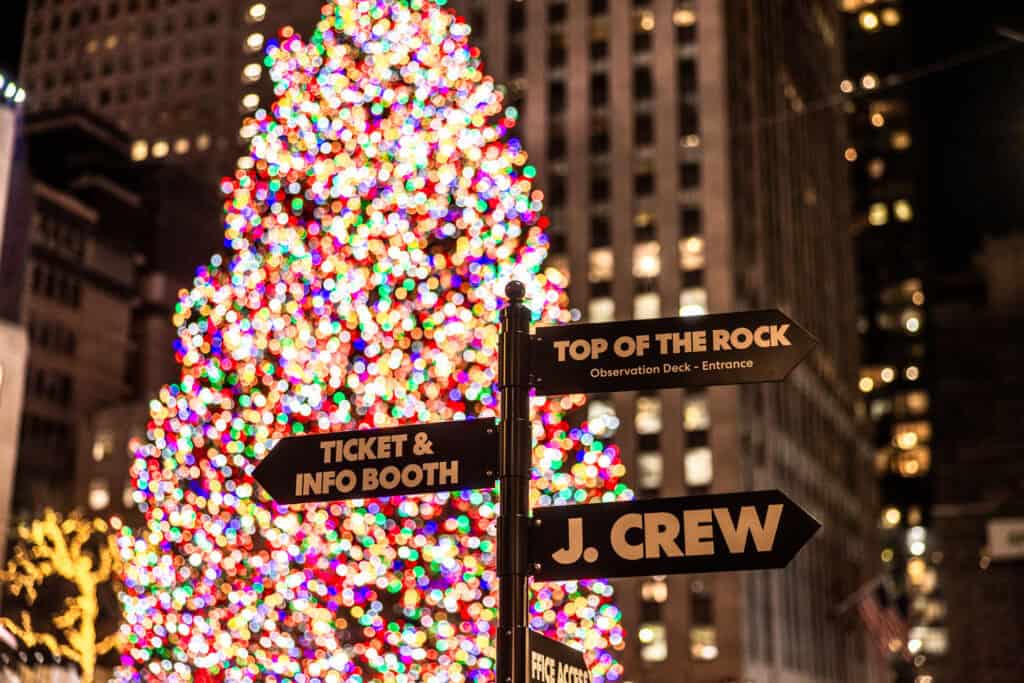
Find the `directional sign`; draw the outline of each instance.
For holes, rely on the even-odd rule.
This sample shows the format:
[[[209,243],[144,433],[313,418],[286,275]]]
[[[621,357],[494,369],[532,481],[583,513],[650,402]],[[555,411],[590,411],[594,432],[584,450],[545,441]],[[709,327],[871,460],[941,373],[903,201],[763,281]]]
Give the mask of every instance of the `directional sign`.
[[[631,390],[780,381],[813,349],[817,340],[778,310],[759,310],[736,313],[591,324],[538,327],[531,339],[531,381],[538,394],[595,393]]]
[[[591,679],[582,652],[532,631],[529,634],[529,683],[590,683]]]
[[[778,490],[761,491],[623,502],[535,508],[529,546],[534,578],[540,581],[783,568],[820,527],[819,523]]]
[[[494,418],[412,425],[391,428],[319,434],[285,438],[278,442],[253,472],[254,479],[280,504],[296,504],[493,487],[497,471],[498,431]]]

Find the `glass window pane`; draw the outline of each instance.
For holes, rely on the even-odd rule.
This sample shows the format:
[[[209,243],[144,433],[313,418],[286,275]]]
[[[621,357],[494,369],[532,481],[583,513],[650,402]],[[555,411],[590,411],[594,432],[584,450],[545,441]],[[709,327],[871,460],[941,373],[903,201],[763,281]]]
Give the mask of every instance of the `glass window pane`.
[[[706,487],[711,484],[713,477],[713,460],[711,450],[707,447],[687,448],[684,455],[684,479],[687,487]]]

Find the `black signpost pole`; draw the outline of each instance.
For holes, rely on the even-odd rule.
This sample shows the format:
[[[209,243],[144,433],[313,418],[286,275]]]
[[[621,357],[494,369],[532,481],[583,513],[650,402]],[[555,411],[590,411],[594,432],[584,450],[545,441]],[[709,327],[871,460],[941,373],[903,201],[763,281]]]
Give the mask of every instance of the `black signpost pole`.
[[[497,683],[526,683],[528,679],[527,598],[528,576],[527,551],[530,473],[532,437],[529,414],[529,349],[530,311],[524,303],[525,287],[521,282],[512,281],[505,287],[508,303],[501,313],[501,331],[499,343],[499,383],[501,395],[500,453],[499,457],[500,513],[498,525],[499,631],[497,641]]]

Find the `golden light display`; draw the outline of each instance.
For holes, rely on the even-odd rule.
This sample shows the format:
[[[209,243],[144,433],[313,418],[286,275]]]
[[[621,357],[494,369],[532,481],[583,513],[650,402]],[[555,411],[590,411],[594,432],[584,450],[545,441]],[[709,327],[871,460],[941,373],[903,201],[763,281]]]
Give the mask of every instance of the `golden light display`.
[[[118,631],[99,638],[97,631],[97,620],[100,612],[98,592],[101,585],[110,581],[120,562],[115,540],[106,521],[102,519],[85,519],[75,514],[63,518],[51,510],[46,510],[44,517],[18,528],[19,541],[5,570],[0,571],[0,583],[10,595],[23,598],[29,606],[34,605],[50,579],[54,577],[70,582],[78,593],[65,600],[63,612],[52,616],[50,624],[35,624],[28,610],[22,610],[17,621],[7,617],[0,617],[0,623],[29,647],[44,646],[54,654],[77,664],[82,669],[82,683],[92,683],[98,657],[116,648],[121,636]]]

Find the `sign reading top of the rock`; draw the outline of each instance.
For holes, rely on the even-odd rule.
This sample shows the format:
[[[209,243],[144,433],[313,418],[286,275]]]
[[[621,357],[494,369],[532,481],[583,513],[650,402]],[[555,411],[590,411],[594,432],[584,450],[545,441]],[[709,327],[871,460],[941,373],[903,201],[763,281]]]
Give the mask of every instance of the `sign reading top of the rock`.
[[[744,312],[713,315],[543,327],[536,329],[531,341],[531,381],[538,394],[549,395],[781,381],[813,349],[816,340],[777,309]]]
[[[254,471],[253,476],[279,504],[296,504],[493,487],[497,470],[498,430],[494,419],[473,420],[410,425],[398,427],[290,437],[280,440]]]
[[[591,679],[582,652],[531,630],[528,634],[529,640],[529,654],[528,671],[530,683],[590,683]]]
[[[535,508],[529,546],[530,559],[534,578],[541,581],[781,568],[786,566],[799,549],[816,533],[820,524],[778,490],[762,491],[610,503]]]

